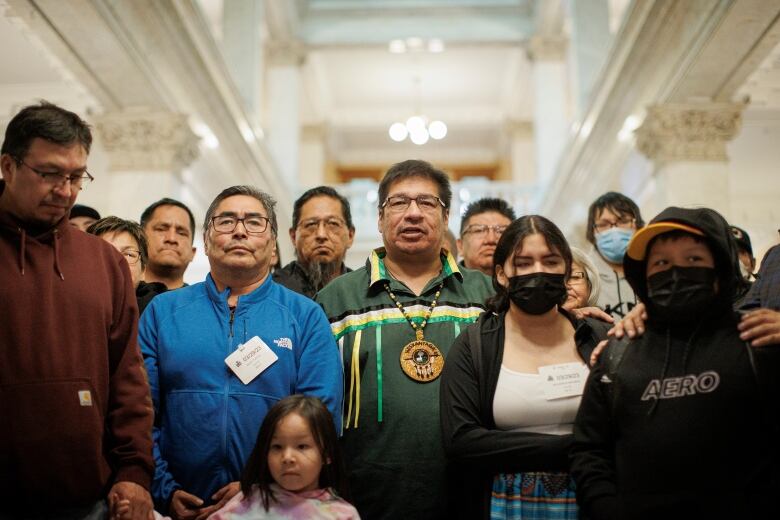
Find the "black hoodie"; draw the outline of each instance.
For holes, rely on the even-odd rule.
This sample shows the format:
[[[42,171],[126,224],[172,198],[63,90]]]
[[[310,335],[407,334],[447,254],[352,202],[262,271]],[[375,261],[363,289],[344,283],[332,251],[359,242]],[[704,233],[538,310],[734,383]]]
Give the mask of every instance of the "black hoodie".
[[[610,350],[618,351],[619,345],[611,345],[591,372],[574,427],[575,444],[572,453],[572,473],[577,486],[577,498],[584,514],[590,519],[621,518],[756,518],[770,507],[779,491],[777,442],[780,348],[752,349],[738,337],[737,317],[731,309],[731,301],[741,286],[736,248],[725,220],[714,210],[667,208],[650,223],[674,221],[700,230],[715,259],[719,293],[694,321],[670,325],[658,319],[647,291],[645,262],[626,257],[624,264],[626,277],[639,297],[648,304],[647,333],[628,343],[618,364],[610,361]]]

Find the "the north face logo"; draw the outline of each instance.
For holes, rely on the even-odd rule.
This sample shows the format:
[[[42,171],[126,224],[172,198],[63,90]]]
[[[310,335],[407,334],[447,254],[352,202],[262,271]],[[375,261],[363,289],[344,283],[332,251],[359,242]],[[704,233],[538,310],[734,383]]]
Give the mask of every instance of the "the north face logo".
[[[283,337],[278,339],[273,340],[273,341],[277,346],[291,350],[292,350],[292,342],[290,338]]]

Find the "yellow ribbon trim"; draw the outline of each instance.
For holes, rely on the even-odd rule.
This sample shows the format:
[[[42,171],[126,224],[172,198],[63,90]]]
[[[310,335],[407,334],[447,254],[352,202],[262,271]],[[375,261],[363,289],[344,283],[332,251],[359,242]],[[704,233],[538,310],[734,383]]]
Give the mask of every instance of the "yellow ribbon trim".
[[[358,427],[358,421],[360,409],[360,379],[359,352],[362,330],[356,332],[352,348],[351,364],[350,389],[348,412],[346,426],[347,430],[350,426],[351,417],[352,413],[353,401],[355,402],[355,413],[354,428]]]

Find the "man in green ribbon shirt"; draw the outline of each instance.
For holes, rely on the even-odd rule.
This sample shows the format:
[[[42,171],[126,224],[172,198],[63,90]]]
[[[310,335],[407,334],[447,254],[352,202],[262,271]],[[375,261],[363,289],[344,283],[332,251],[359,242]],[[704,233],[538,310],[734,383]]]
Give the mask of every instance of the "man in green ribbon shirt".
[[[439,376],[453,340],[484,311],[484,300],[493,292],[489,278],[479,271],[460,271],[455,260],[442,246],[448,221],[452,193],[447,175],[424,161],[408,160],[390,167],[380,184],[378,196],[378,227],[385,245],[371,253],[364,267],[339,277],[320,291],[316,298],[323,306],[342,354],[346,379],[343,441],[354,503],[364,519],[433,519],[446,517],[446,461],[441,442],[439,419]]]

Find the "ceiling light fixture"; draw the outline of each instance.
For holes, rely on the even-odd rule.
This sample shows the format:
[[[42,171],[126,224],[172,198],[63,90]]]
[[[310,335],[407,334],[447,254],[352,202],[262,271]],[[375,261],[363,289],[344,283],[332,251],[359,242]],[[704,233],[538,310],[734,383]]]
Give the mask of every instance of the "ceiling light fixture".
[[[444,52],[445,48],[444,41],[439,38],[424,39],[416,36],[400,39],[394,39],[389,42],[388,47],[388,51],[395,54],[428,52],[431,53],[439,53]]]
[[[421,114],[419,109],[420,99],[420,80],[419,76],[415,76],[414,80],[416,104],[418,108],[415,110],[415,114],[408,118],[405,123],[397,122],[392,123],[389,128],[388,133],[391,139],[396,142],[402,142],[408,137],[415,145],[423,145],[427,143],[429,139],[440,140],[446,136],[448,131],[447,126],[444,122],[439,120],[429,121],[427,117]]]

